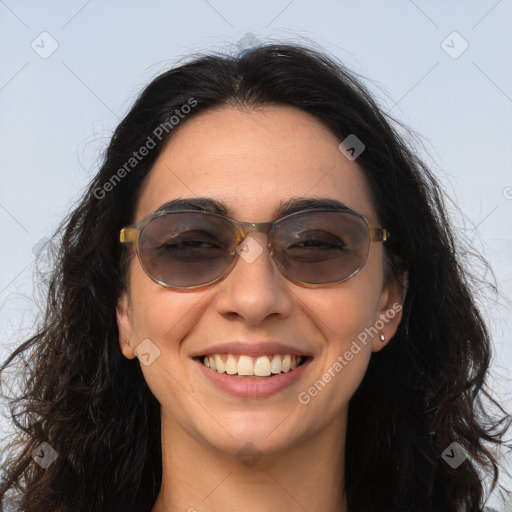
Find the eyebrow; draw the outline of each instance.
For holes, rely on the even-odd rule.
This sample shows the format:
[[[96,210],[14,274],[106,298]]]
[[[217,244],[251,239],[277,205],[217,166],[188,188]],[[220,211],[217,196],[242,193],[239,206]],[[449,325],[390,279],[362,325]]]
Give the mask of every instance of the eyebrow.
[[[155,212],[166,211],[191,210],[212,213],[228,216],[231,210],[227,204],[223,201],[207,197],[201,197],[197,198],[181,198],[172,200],[165,203],[158,208]],[[313,198],[299,197],[289,199],[285,201],[281,201],[276,213],[278,218],[300,211],[322,208],[328,210],[352,210],[338,200],[327,198]]]

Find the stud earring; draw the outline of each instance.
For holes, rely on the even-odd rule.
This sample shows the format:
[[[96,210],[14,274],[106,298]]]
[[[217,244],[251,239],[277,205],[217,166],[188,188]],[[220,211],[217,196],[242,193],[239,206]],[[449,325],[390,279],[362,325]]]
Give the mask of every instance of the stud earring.
[[[382,343],[383,342],[385,341],[385,337],[383,333],[382,332],[381,330],[379,337]]]

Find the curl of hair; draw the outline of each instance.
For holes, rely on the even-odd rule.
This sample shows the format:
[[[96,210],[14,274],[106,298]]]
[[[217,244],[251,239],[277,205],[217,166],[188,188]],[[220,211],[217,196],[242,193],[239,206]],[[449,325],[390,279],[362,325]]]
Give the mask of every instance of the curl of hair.
[[[153,133],[192,98],[197,103],[181,124],[207,110],[228,105],[245,109],[274,104],[296,107],[323,122],[341,140],[353,133],[367,146],[357,161],[366,176],[381,223],[393,233],[385,247],[387,280],[401,281],[404,271],[409,272],[403,319],[393,340],[381,352],[373,353],[366,375],[350,402],[346,443],[346,489],[350,511],[437,512],[444,511],[479,512],[484,501],[484,487],[478,471],[492,472],[494,488],[499,472],[494,455],[483,442],[500,445],[511,420],[507,414],[497,421],[482,406],[481,393],[500,406],[484,389],[491,353],[489,334],[471,294],[467,271],[462,267],[447,217],[440,188],[432,175],[390,123],[360,81],[339,62],[311,48],[285,44],[265,44],[234,56],[213,54],[196,56],[191,60],[158,76],[147,86],[114,132],[100,169],[79,204],[58,229],[62,239],[49,286],[45,315],[36,334],[11,353],[3,368],[25,355],[26,377],[21,395],[10,400],[11,417],[19,433],[18,441],[3,452],[0,498],[24,512],[108,512],[126,510],[135,503],[139,510],[151,510],[161,485],[160,408],[144,380],[138,361],[124,358],[119,348],[115,304],[126,282],[128,255],[119,242],[119,229],[132,222],[140,188],[164,145],[179,126],[158,140]],[[151,136],[157,146],[100,199],[98,192]],[[453,470],[439,455],[456,440],[471,457],[459,467]],[[31,454],[41,442],[48,442],[60,455],[46,470],[34,463]]]

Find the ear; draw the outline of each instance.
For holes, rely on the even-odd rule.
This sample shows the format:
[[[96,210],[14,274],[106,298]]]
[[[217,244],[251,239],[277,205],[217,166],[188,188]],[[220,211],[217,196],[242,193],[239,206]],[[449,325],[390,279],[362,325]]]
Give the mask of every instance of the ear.
[[[131,304],[127,292],[123,291],[118,299],[116,309],[116,317],[118,329],[118,334],[120,347],[123,354],[126,358],[131,359],[136,357],[134,351],[136,347],[134,343],[131,313]]]
[[[377,352],[389,343],[395,334],[402,318],[403,309],[403,305],[408,286],[408,273],[404,272],[401,281],[391,283],[385,286],[382,291],[379,303],[378,311],[375,319],[374,328],[376,332],[373,338],[372,347],[372,351]]]

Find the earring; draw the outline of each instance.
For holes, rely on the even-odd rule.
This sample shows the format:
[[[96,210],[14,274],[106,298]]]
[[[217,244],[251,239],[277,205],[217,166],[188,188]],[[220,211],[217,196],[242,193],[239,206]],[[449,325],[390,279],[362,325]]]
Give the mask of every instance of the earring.
[[[385,337],[383,333],[382,332],[381,330],[379,337],[382,343],[383,342],[385,341]]]

